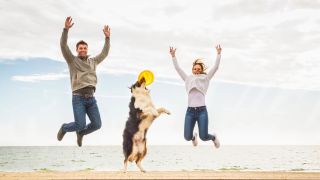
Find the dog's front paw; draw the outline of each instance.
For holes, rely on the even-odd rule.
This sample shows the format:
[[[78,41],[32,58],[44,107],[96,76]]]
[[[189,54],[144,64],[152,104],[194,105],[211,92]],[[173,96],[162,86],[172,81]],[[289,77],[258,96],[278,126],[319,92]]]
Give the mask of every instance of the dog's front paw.
[[[165,110],[164,112],[169,115],[172,113],[166,109]]]
[[[168,109],[163,108],[159,108],[157,111],[160,113],[158,114],[165,113],[169,115],[171,114],[170,111],[166,110]]]

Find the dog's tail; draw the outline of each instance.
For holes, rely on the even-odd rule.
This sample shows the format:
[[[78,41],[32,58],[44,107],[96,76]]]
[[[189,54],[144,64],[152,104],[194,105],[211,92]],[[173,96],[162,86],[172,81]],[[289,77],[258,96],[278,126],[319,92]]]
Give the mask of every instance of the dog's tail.
[[[125,161],[127,161],[127,159],[132,152],[133,141],[132,140],[132,134],[131,136],[129,131],[128,133],[128,129],[125,129],[123,133],[123,153],[125,157]]]
[[[134,134],[138,131],[139,128],[138,127],[140,123],[140,120],[139,115],[142,111],[134,107],[135,98],[133,97],[131,97],[131,101],[129,104],[129,109],[130,109],[129,113],[129,117],[126,123],[125,128],[123,134],[123,151],[125,158],[125,162],[131,153],[132,153],[133,143],[132,139]]]

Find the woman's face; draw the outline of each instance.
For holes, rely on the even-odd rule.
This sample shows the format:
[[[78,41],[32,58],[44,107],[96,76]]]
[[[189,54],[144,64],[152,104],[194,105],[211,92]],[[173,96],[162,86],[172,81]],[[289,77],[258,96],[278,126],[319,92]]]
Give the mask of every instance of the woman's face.
[[[192,71],[193,74],[201,74],[202,70],[202,67],[198,64],[197,64],[193,66]]]

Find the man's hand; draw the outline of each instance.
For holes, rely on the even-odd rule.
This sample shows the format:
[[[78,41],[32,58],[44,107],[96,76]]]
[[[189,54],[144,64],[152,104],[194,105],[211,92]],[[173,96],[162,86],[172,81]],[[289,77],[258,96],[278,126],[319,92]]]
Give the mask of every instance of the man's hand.
[[[74,24],[72,21],[72,20],[71,16],[70,16],[66,18],[65,25],[65,29],[67,29],[71,28]]]
[[[105,25],[103,30],[105,37],[109,38],[110,36],[110,29],[108,25],[107,26]]]
[[[170,53],[173,59],[175,56],[176,48],[170,47]]]

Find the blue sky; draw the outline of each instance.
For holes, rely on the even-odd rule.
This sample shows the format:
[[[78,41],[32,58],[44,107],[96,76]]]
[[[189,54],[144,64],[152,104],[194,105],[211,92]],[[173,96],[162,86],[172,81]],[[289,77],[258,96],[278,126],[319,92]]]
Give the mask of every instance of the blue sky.
[[[320,8],[319,1],[243,1],[214,2],[210,1],[80,1],[60,1],[22,2],[14,1],[1,1],[0,18],[1,25],[0,82],[2,91],[0,105],[2,110],[0,114],[1,130],[0,145],[75,145],[75,133],[67,134],[62,142],[56,141],[56,134],[62,123],[73,121],[69,73],[59,48],[59,40],[66,16],[72,16],[75,23],[69,34],[69,45],[72,49],[78,40],[83,39],[89,43],[89,54],[96,54],[101,50],[103,43],[102,26],[109,23],[111,30],[111,47],[109,56],[98,68],[98,83],[96,95],[103,122],[102,129],[84,138],[84,145],[120,145],[122,141],[122,133],[129,109],[130,92],[127,87],[134,83],[140,71],[148,69],[153,70],[156,80],[150,87],[155,106],[167,107],[173,114],[169,116],[164,115],[155,121],[148,133],[149,144],[191,144],[183,140],[183,124],[187,98],[182,81],[174,70],[168,51],[170,46],[178,47],[177,55],[180,65],[186,72],[191,73],[191,64],[194,58],[203,58],[210,69],[214,62],[216,54],[214,46],[220,43],[223,49],[220,68],[211,82],[206,101],[209,111],[209,131],[218,133],[222,144],[232,145],[253,144],[320,144],[319,118],[320,76],[319,70],[320,16],[317,12]],[[199,143],[209,145],[208,141]]]

